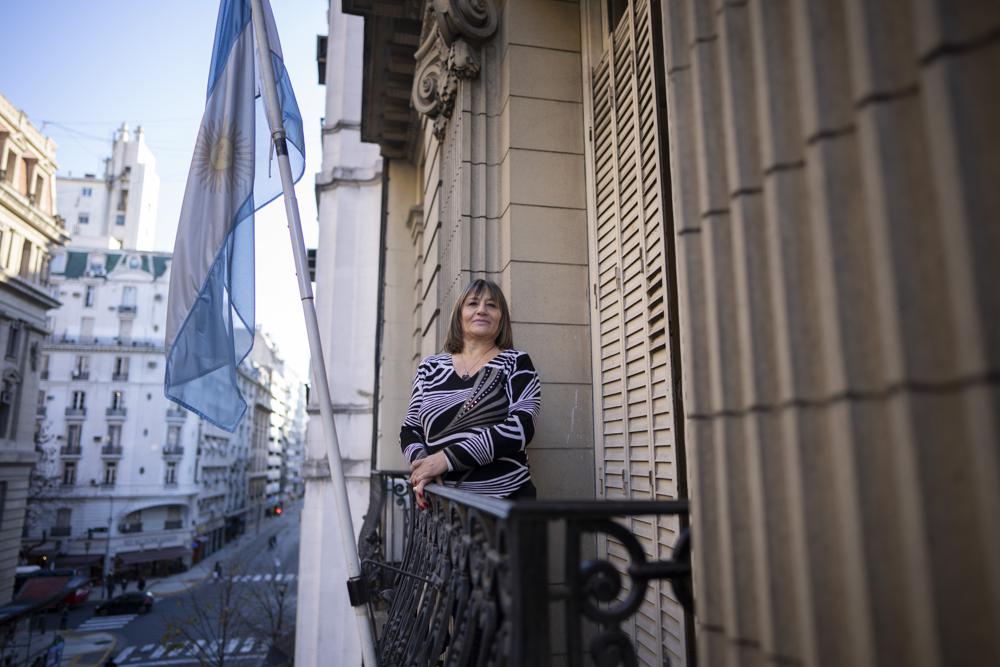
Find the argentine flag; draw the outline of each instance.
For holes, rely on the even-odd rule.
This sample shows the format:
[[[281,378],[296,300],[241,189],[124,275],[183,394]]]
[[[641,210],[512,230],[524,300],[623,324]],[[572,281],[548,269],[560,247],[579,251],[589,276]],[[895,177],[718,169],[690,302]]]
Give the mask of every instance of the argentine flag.
[[[196,144],[183,200],[172,263],[165,339],[166,353],[165,396],[224,429],[233,431],[247,408],[237,384],[237,367],[252,348],[254,332],[254,212],[282,193],[277,163],[270,160],[271,138],[261,94],[249,0],[221,0],[208,83],[206,107]],[[283,62],[276,28],[268,1],[263,0],[262,5],[294,181],[301,179],[305,167],[302,119]]]

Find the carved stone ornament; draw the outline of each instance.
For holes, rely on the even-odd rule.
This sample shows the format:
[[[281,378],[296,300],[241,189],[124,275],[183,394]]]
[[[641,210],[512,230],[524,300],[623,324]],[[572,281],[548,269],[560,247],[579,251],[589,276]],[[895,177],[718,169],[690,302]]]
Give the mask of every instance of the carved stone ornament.
[[[443,140],[448,121],[452,114],[461,79],[475,79],[481,70],[475,47],[496,33],[498,14],[494,0],[426,0],[421,44],[414,56],[417,62],[411,98],[415,110],[434,121],[433,133],[438,140]]]

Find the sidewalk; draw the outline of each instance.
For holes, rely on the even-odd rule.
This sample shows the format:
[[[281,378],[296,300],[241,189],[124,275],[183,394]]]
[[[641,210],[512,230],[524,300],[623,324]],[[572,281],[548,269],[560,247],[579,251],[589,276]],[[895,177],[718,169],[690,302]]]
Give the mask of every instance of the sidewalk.
[[[212,576],[215,563],[247,548],[258,541],[263,545],[269,537],[288,527],[298,531],[297,513],[290,513],[284,517],[266,519],[261,525],[260,532],[255,534],[245,534],[204,559],[185,572],[162,578],[149,580],[146,590],[151,592],[157,597],[168,597],[184,593]]]
[[[60,665],[64,667],[102,667],[109,658],[116,653],[121,642],[118,636],[108,632],[79,632],[71,630],[56,630],[34,635],[31,641],[30,658],[23,663],[28,665],[37,657],[44,654],[47,649],[60,635],[64,642]],[[19,646],[10,652],[19,660],[24,657],[20,649],[26,649],[23,640]]]

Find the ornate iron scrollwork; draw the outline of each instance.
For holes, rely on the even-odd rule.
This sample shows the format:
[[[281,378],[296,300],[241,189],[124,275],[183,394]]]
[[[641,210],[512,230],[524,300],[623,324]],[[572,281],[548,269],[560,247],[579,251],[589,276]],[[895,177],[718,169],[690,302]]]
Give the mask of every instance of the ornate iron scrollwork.
[[[671,561],[648,561],[639,539],[615,517],[687,514],[686,501],[635,501],[513,502],[491,499],[433,484],[426,487],[427,510],[417,511],[403,472],[394,481],[381,481],[385,508],[402,501],[409,517],[404,555],[398,565],[379,563],[381,571],[391,577],[391,594],[380,603],[389,607],[378,640],[379,665],[387,666],[546,665],[549,661],[549,610],[564,609],[569,665],[583,664],[582,651],[597,665],[636,665],[639,658],[632,638],[619,626],[639,609],[650,581],[669,578],[680,603],[690,611],[690,541],[685,529],[675,544]],[[548,537],[556,521],[564,521],[567,595],[554,595],[548,577]],[[629,564],[622,569],[605,560],[582,560],[582,536],[604,534],[622,544],[628,555]],[[388,544],[392,533],[384,528],[380,533]],[[627,579],[629,591],[622,596]],[[385,544],[379,553],[389,553]]]
[[[588,645],[591,658],[599,665],[637,665],[637,658],[631,640],[618,625],[637,612],[643,601],[650,581],[656,579],[670,579],[676,600],[688,611],[694,610],[690,582],[690,536],[687,527],[682,530],[673,548],[673,560],[649,562],[640,542],[628,528],[609,519],[586,519],[567,522],[567,561],[571,576],[570,594],[573,599],[571,607],[579,610],[582,615],[597,623],[601,629]],[[619,603],[615,603],[623,589],[622,573],[611,563],[605,560],[587,560],[577,564],[580,535],[587,533],[603,533],[618,541],[628,553],[630,561],[625,573],[631,580],[627,595]],[[581,635],[578,627],[573,635]],[[568,622],[579,622],[571,617]]]

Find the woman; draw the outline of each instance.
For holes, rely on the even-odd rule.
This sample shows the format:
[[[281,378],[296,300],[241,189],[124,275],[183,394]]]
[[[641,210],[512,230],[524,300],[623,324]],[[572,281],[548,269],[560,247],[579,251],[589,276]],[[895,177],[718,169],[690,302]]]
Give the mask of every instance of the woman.
[[[539,413],[541,401],[540,380],[527,353],[514,349],[509,311],[502,291],[495,283],[480,279],[472,282],[463,292],[453,308],[444,353],[427,357],[418,367],[408,410],[401,429],[400,444],[411,469],[410,481],[423,507],[423,486],[442,477],[445,482],[476,493],[510,499],[535,498],[536,490],[530,477],[526,448],[534,433],[534,420]]]

